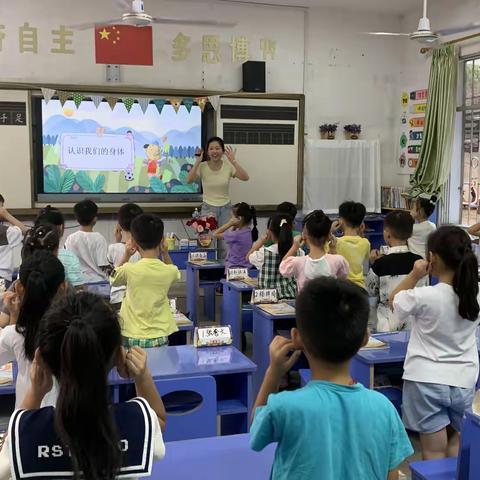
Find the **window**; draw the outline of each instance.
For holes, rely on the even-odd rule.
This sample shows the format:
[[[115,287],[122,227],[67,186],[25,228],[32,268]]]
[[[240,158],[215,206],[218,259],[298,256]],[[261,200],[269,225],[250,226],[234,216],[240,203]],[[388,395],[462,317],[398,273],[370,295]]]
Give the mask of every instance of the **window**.
[[[464,87],[463,104],[460,109],[463,111],[463,145],[462,168],[462,224],[469,226],[480,221],[480,153],[479,149],[480,135],[480,58],[471,59],[464,61]]]

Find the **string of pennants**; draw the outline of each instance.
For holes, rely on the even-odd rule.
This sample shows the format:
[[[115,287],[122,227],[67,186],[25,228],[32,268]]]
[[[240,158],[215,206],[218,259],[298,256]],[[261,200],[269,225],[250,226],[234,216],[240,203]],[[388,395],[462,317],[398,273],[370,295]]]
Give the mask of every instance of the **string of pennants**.
[[[74,103],[77,109],[78,109],[83,101],[89,99],[93,102],[96,108],[105,100],[113,111],[119,101],[124,105],[129,114],[134,104],[137,102],[144,114],[151,103],[153,103],[161,115],[163,108],[166,104],[171,104],[177,114],[182,104],[190,114],[193,105],[197,104],[203,112],[208,102],[216,111],[220,103],[220,96],[216,95],[203,97],[180,97],[158,98],[130,96],[121,97],[117,96],[64,91],[47,88],[41,88],[42,94],[47,104],[56,94],[63,108],[66,101],[71,99]]]

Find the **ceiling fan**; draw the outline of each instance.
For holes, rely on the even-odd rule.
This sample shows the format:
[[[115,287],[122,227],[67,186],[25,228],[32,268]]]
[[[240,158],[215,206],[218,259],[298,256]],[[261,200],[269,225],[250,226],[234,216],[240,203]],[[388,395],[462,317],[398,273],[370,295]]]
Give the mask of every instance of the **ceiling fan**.
[[[440,42],[441,37],[466,32],[472,30],[480,30],[480,22],[475,22],[463,27],[452,28],[433,31],[430,25],[430,21],[427,15],[427,0],[423,0],[423,15],[419,22],[417,30],[411,33],[376,32],[364,32],[369,35],[386,36],[406,36],[413,40],[425,45],[432,46]]]
[[[69,28],[77,30],[84,30],[98,26],[113,24],[117,25],[122,24],[138,27],[143,27],[155,24],[185,25],[200,26],[209,26],[230,28],[235,26],[237,23],[229,22],[217,21],[213,19],[205,20],[200,19],[174,18],[165,16],[159,17],[154,17],[145,12],[144,0],[112,0],[123,13],[119,18],[108,19],[108,20],[70,26]]]

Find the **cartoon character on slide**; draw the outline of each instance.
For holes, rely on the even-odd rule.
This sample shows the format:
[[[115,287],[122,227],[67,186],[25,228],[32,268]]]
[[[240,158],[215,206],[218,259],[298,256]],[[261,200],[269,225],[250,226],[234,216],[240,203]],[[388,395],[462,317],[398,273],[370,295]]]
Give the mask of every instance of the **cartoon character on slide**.
[[[129,182],[134,180],[134,164],[130,163],[126,168],[124,172],[125,180]],[[133,133],[130,129],[126,132],[126,136],[132,143],[133,149],[135,149],[134,138]]]
[[[164,135],[166,136],[162,137],[163,149],[164,154],[167,159],[169,158],[170,146],[168,142],[168,136]]]
[[[144,162],[147,166],[147,173],[149,177],[155,176],[157,173],[157,168],[161,163],[161,154],[162,150],[158,142],[153,142],[152,144],[148,144],[144,145],[145,152],[147,157]],[[160,175],[160,179],[163,177]]]

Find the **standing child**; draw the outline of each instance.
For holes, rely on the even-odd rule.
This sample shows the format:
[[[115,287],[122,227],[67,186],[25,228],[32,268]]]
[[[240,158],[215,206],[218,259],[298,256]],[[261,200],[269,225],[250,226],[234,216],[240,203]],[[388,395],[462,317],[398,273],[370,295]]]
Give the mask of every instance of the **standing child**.
[[[347,279],[355,283],[361,287],[366,289],[364,270],[365,263],[368,262],[371,246],[369,240],[363,237],[364,223],[363,224],[366,213],[366,207],[361,203],[348,201],[341,204],[339,208],[339,217],[340,227],[343,232],[343,236],[337,239],[336,249],[338,254],[342,255],[347,261],[349,265],[349,272]]]
[[[256,212],[255,207],[251,206],[244,202],[235,205],[232,209],[232,219],[215,231],[214,234],[217,240],[223,240],[227,244],[228,250],[225,262],[226,273],[230,267],[243,267],[248,268],[252,267],[246,257],[252,246],[252,242],[258,241],[258,234]],[[253,229],[249,226],[253,223]]]
[[[406,428],[420,433],[420,437],[424,459],[440,458],[458,455],[459,437],[465,411],[471,411],[479,369],[476,335],[479,311],[478,263],[467,234],[459,227],[443,226],[429,236],[428,243],[429,261],[418,260],[411,272],[392,293],[391,298],[396,315],[402,319],[413,316],[412,329],[404,366],[403,405],[403,415]],[[419,281],[431,274],[439,278],[438,284],[421,288],[414,288]]]
[[[366,282],[369,295],[378,299],[377,314],[377,322],[376,331],[383,332],[400,330],[406,327],[411,328],[407,318],[400,319],[391,309],[389,301],[389,296],[411,271],[416,261],[422,258],[410,252],[407,243],[412,234],[414,220],[407,211],[393,211],[386,215],[384,222],[384,239],[389,247],[388,254],[377,258],[371,267]],[[418,286],[423,286],[427,284],[427,279],[419,281]]]
[[[306,281],[322,276],[331,276],[345,279],[349,271],[348,262],[340,255],[335,254],[334,243],[329,250],[333,253],[326,253],[326,246],[327,242],[331,236],[331,231],[332,221],[320,210],[315,210],[305,217],[304,221],[303,240],[300,235],[294,239],[292,246],[283,259],[280,265],[280,273],[285,277],[289,278],[294,277],[297,283],[298,291],[301,291]],[[310,253],[306,256],[296,256],[301,248],[304,238]]]
[[[285,214],[280,214],[276,213],[269,219],[267,233],[254,243],[247,256],[250,263],[259,270],[259,288],[266,289],[277,289],[278,299],[294,299],[296,296],[296,283],[294,278],[287,278],[282,276],[279,270],[280,264],[284,257],[293,245],[293,237],[292,233],[293,225],[292,218]],[[272,245],[267,247],[265,245],[270,240],[274,241]],[[306,255],[302,250],[298,250],[297,255]]]
[[[270,365],[267,370],[254,407],[255,418],[251,427],[251,447],[258,452],[271,443],[278,443],[271,475],[275,480],[304,480],[308,479],[343,480],[398,480],[397,466],[414,453],[396,409],[384,395],[354,382],[349,372],[351,359],[368,340],[369,303],[365,291],[351,282],[325,277],[309,281],[298,296],[296,304],[297,329],[292,328],[291,339],[276,336],[270,346]],[[280,380],[294,365],[302,350],[306,356],[312,373],[312,379],[304,388],[278,393]]]
[[[436,230],[436,225],[428,220],[428,219],[434,212],[437,199],[435,195],[427,198],[417,198],[414,204],[414,207],[411,212],[412,217],[416,222],[413,227],[413,232],[411,237],[408,241],[408,245],[411,252],[424,258],[426,258],[427,252],[427,241],[430,234]]]
[[[11,418],[6,442],[0,453],[0,480],[18,477],[16,471],[33,478],[82,478],[92,480],[113,480],[117,478],[136,478],[150,475],[153,461],[163,458],[165,451],[161,429],[165,424],[165,410],[146,364],[147,357],[144,351],[136,347],[126,353],[121,346],[121,335],[117,317],[109,305],[97,296],[87,293],[67,296],[50,310],[42,320],[35,357],[31,371],[31,386],[20,409],[15,411]],[[111,406],[108,379],[109,372],[115,365],[120,375],[133,380],[138,398]],[[40,408],[45,395],[52,387],[52,375],[59,383],[58,398],[54,407]]]
[[[0,282],[3,283],[5,288],[8,288],[12,280],[14,269],[14,249],[22,243],[23,237],[29,229],[21,222],[9,213],[6,208],[3,207],[3,200],[0,207],[0,221],[5,220],[9,225],[0,224]]]
[[[98,219],[98,207],[92,200],[84,200],[74,205],[74,211],[75,217],[80,226],[80,230],[68,236],[65,243],[65,248],[76,254],[81,264],[82,270],[85,280],[89,283],[105,281],[107,278],[107,271],[109,267],[107,256],[108,245],[104,237],[100,233],[92,231]]]
[[[126,293],[120,311],[122,334],[125,347],[139,346],[144,348],[168,345],[168,336],[178,330],[171,311],[168,298],[168,292],[173,283],[180,280],[180,273],[177,267],[173,265],[163,240],[164,226],[162,221],[157,215],[143,214],[136,217],[131,224],[131,241],[125,246],[125,254],[120,266],[115,268],[110,279],[112,286],[126,286]],[[135,263],[129,263],[130,258],[138,250],[142,259]],[[164,261],[159,259],[161,253]]]
[[[118,210],[117,223],[114,234],[115,234],[116,243],[109,245],[107,257],[110,264],[116,267],[120,266],[125,254],[125,244],[131,242],[131,224],[134,218],[135,218],[143,213],[142,208],[132,202],[124,205]],[[111,287],[110,302],[114,307],[116,311],[120,310],[121,303],[125,295],[126,288],[124,286],[120,287]],[[140,253],[136,252],[130,257],[129,262],[136,262],[141,259]]]
[[[10,324],[3,329],[0,334],[0,366],[13,361],[17,361],[18,373],[15,390],[16,394],[16,408],[21,404],[27,392],[30,382],[29,374],[31,363],[34,359],[40,320],[49,307],[56,296],[64,291],[65,274],[63,266],[56,256],[47,251],[36,251],[22,263],[19,273],[19,280],[15,287],[15,291],[7,294],[6,304],[10,313]],[[56,392],[52,391],[45,399],[44,404],[54,405]]]

